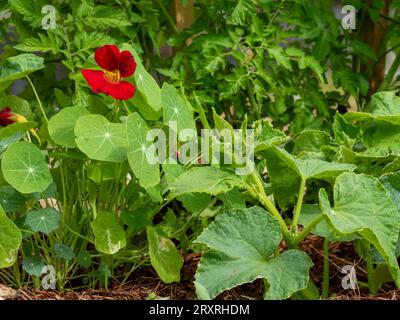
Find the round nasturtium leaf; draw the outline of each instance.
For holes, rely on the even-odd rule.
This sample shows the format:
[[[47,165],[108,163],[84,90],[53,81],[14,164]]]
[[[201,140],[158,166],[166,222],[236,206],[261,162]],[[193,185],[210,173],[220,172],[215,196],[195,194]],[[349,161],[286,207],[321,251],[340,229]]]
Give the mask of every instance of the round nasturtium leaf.
[[[57,257],[68,261],[73,259],[75,256],[73,251],[72,248],[66,245],[61,243],[58,243],[54,245],[54,251]]]
[[[89,252],[84,250],[85,251],[81,251],[77,254],[76,258],[79,266],[86,268],[90,267],[92,263],[92,259],[91,256]]]
[[[23,142],[12,143],[4,153],[1,165],[4,178],[9,184],[21,193],[25,193],[42,192],[46,190],[53,180],[43,154],[33,143]]]
[[[95,238],[95,246],[97,250],[103,253],[108,254],[114,254],[126,246],[126,236],[124,231],[117,218],[114,213],[106,212],[99,212],[95,220],[91,224],[92,228]]]
[[[45,265],[42,259],[39,255],[35,255],[33,256],[29,256],[24,259],[22,265],[23,269],[30,275],[39,277],[42,273],[43,268]]]
[[[94,160],[117,162],[122,162],[126,160],[127,156],[127,141],[125,124],[119,123],[110,123],[104,116],[98,115],[87,115],[79,117],[76,123],[75,128],[76,143],[79,149],[89,157]]]
[[[58,211],[53,208],[46,208],[42,209],[28,212],[25,220],[25,224],[34,232],[42,232],[48,234],[58,229],[60,225],[60,215]]]
[[[0,205],[0,268],[4,268],[9,267],[13,265],[17,257],[18,250],[21,244],[22,238],[21,232],[18,228],[6,215],[2,207]]]
[[[48,128],[50,136],[55,143],[62,146],[71,148],[75,148],[76,146],[74,130],[75,126],[77,120],[80,116],[89,114],[88,110],[83,107],[67,107],[62,110],[51,118],[49,122]]]
[[[3,208],[5,212],[13,212],[18,210],[24,205],[25,199],[22,195],[13,188],[9,186],[1,186],[0,189],[0,204]]]

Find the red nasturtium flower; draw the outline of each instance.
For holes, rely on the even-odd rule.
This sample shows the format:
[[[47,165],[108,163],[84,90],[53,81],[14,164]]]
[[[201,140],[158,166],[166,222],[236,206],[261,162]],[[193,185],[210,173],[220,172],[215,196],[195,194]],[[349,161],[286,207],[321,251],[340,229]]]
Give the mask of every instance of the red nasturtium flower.
[[[127,100],[133,97],[136,89],[132,84],[126,81],[120,79],[132,76],[136,69],[136,63],[133,57],[129,51],[120,51],[115,45],[106,45],[97,49],[94,56],[97,64],[104,70],[99,70],[83,69],[82,74],[92,89],[96,93],[103,93],[109,95],[118,100]]]
[[[13,123],[15,122],[17,122],[13,119],[14,115],[9,107],[6,107],[1,110],[0,111],[0,127],[4,127]]]

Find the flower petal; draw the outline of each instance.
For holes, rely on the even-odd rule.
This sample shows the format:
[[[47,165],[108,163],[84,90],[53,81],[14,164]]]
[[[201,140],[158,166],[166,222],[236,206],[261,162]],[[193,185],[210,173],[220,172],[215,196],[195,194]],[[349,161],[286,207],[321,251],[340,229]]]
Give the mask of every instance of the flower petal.
[[[83,69],[82,74],[90,86],[94,93],[105,93],[106,88],[108,84],[108,82],[104,77],[104,72],[102,71],[97,70]]]
[[[110,84],[107,89],[107,94],[108,94],[114,98],[120,100],[126,100],[130,99],[134,96],[136,89],[132,84],[126,81],[122,81],[117,84]]]
[[[133,56],[132,55],[129,51],[121,51],[119,57],[119,66],[118,68],[120,72],[121,77],[127,77],[131,76],[135,72],[137,64],[136,63]]]
[[[97,49],[96,49],[94,57],[96,61],[97,64],[102,68],[109,71],[113,71],[118,69],[119,65],[119,59],[120,53],[118,48],[114,45],[105,45],[101,47]]]
[[[85,69],[81,71],[85,78],[93,91],[93,92],[98,93],[103,93],[111,96],[116,99],[121,100],[127,100],[133,97],[134,93],[135,93],[136,89],[131,83],[124,81],[117,83],[112,83],[108,81],[104,76],[104,72],[96,70]]]
[[[1,110],[0,111],[0,127],[4,127],[11,124],[15,122],[15,121],[10,118],[13,116],[13,115],[10,108],[8,107],[6,107]]]

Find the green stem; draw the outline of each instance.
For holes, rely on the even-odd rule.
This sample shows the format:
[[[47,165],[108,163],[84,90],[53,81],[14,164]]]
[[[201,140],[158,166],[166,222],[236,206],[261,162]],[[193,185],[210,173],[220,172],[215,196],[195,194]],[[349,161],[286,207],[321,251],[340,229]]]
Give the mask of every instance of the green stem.
[[[29,77],[30,76],[26,76],[27,79],[30,85],[31,86],[36,98],[39,105],[39,107],[45,120],[46,124],[47,126],[48,124],[48,118],[46,114],[42,104],[35,87],[34,85]]]
[[[305,228],[293,239],[292,240],[292,245],[295,246],[296,246],[309,235],[312,229],[324,219],[325,215],[322,213],[315,218],[311,221],[309,225]]]
[[[322,298],[327,299],[329,295],[329,239],[325,237],[323,245],[324,258],[323,269],[323,279]]]
[[[178,32],[177,26],[176,25],[168,11],[165,7],[161,0],[157,0],[157,2],[164,14],[168,22],[174,30],[176,32]]]
[[[292,227],[295,228],[296,228],[298,223],[301,211],[302,205],[303,200],[305,192],[306,179],[302,178],[301,179],[301,180],[298,197],[296,205],[292,223]]]
[[[125,110],[126,110],[128,115],[132,113],[129,109],[125,101],[123,99],[123,103]]]
[[[268,212],[274,216],[279,221],[281,228],[285,241],[290,242],[290,234],[287,226],[285,222],[279,212],[271,201],[266,194],[261,180],[257,173],[253,171],[250,176],[257,187],[257,193],[249,186],[248,191],[255,199],[259,200],[262,205],[266,208]]]
[[[385,78],[381,84],[378,90],[379,91],[384,91],[388,89],[392,83],[393,78],[400,64],[400,53],[398,53],[389,70]]]
[[[377,293],[377,289],[374,282],[374,267],[371,254],[369,245],[367,246],[365,246],[365,256],[367,271],[368,284],[368,288],[371,294],[375,295]]]

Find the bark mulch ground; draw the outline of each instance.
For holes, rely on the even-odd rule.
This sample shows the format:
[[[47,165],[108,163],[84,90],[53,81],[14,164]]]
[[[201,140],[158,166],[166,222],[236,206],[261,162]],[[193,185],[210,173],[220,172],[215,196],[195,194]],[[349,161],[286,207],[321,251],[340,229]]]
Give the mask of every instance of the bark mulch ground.
[[[59,300],[139,300],[150,298],[180,300],[185,299],[192,300],[196,298],[193,282],[196,267],[200,259],[199,254],[189,254],[186,258],[182,273],[182,282],[167,285],[161,282],[151,268],[141,270],[132,275],[131,280],[122,287],[115,286],[108,290],[101,289],[97,290],[69,291],[34,290],[25,288],[17,290],[17,295],[15,299],[24,300],[40,300],[44,299]],[[330,246],[330,299],[347,300],[395,300],[400,299],[400,291],[392,284],[387,285],[374,297],[364,288],[344,290],[341,283],[345,274],[341,273],[341,268],[346,265],[354,265],[356,269],[357,280],[366,282],[366,272],[363,268],[362,260],[355,253],[351,243],[335,243]],[[302,250],[306,251],[314,262],[314,266],[311,270],[311,277],[318,286],[322,285],[323,255],[323,240],[315,236],[309,236],[301,245]],[[250,284],[243,285],[223,293],[216,299],[223,300],[246,300],[263,299],[263,285],[261,280],[257,280]]]

